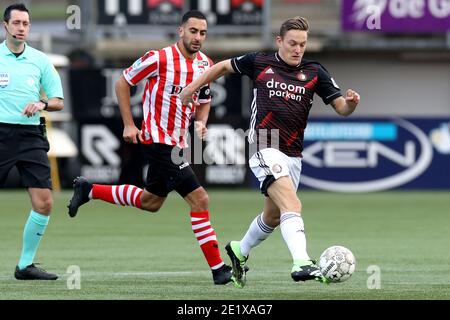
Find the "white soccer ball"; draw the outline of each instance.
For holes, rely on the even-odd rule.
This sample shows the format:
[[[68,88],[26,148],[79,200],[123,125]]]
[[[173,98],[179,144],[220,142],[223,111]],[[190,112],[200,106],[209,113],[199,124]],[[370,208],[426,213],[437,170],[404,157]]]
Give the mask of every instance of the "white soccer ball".
[[[342,282],[347,280],[354,273],[356,266],[356,262],[355,258],[353,254],[350,250],[345,247],[341,246],[333,246],[328,248],[321,254],[319,262],[319,266],[320,270],[324,277],[333,282]]]

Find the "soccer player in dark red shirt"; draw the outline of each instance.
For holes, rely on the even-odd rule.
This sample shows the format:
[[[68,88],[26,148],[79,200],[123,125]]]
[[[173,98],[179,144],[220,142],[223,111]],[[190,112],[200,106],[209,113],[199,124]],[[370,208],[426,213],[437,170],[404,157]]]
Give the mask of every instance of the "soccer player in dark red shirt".
[[[307,253],[303,219],[301,215],[301,203],[296,193],[300,179],[304,132],[315,93],[321,97],[325,104],[330,104],[339,115],[348,116],[354,111],[360,100],[359,93],[348,89],[344,98],[338,86],[325,68],[319,63],[303,59],[307,43],[309,26],[306,18],[296,17],[283,22],[276,40],[278,51],[269,53],[255,52],[220,62],[210,69],[184,89],[180,96],[183,104],[196,103],[193,98],[194,93],[205,84],[229,73],[236,73],[250,77],[254,84],[253,90],[254,96],[251,106],[251,115],[248,141],[256,152],[250,157],[249,166],[260,182],[261,191],[265,196],[264,212],[255,218],[241,241],[232,241],[225,247],[233,263],[233,272],[240,286],[245,285],[245,266],[250,250],[269,236],[278,225],[293,258],[293,265],[291,275],[294,281],[303,281],[313,279],[325,282],[326,280]]]

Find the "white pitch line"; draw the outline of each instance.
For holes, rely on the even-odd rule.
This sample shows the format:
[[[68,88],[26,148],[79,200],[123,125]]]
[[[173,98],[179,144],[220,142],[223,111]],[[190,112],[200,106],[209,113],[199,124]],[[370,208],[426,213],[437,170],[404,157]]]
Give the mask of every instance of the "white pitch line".
[[[174,271],[172,272],[127,272],[107,273],[98,273],[98,274],[102,275],[121,276],[179,276],[197,274],[202,274],[206,272],[200,271],[190,271],[180,272]],[[97,273],[94,273],[94,275],[97,274]]]
[[[162,276],[173,277],[198,274],[196,275],[207,274],[207,271],[187,271],[181,272],[177,271],[169,272],[171,271],[161,272],[135,272],[131,271],[123,272],[83,272],[81,269],[81,276],[84,277],[128,277],[141,276],[158,277]],[[15,278],[12,274],[0,274],[0,280],[11,280]],[[60,274],[60,278],[71,275],[64,273],[65,274]]]

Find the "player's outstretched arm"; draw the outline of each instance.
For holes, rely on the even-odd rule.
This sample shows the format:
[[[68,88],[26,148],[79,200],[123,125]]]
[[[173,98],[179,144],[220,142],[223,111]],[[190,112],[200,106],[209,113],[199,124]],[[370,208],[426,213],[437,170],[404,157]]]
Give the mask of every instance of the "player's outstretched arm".
[[[346,91],[346,96],[345,98],[341,96],[341,97],[335,99],[331,103],[333,107],[338,114],[343,116],[347,116],[353,113],[357,106],[360,101],[360,95],[355,91],[351,89],[350,89]]]
[[[183,105],[187,105],[190,103],[194,103],[193,98],[194,93],[200,88],[206,84],[211,82],[226,74],[234,72],[231,64],[231,60],[230,59],[219,62],[215,65],[209,69],[198,78],[183,89],[179,96],[181,100]]]

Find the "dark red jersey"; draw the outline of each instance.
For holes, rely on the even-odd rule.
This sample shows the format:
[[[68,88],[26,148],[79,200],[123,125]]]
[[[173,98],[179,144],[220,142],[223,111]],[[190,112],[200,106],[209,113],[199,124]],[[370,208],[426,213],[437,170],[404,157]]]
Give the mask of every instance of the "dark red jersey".
[[[285,63],[276,52],[269,53],[255,52],[231,59],[232,68],[238,73],[249,76],[254,82],[253,91],[254,95],[251,107],[250,127],[248,137],[249,143],[258,143],[258,148],[271,147],[276,147],[288,156],[300,157],[303,147],[304,131],[307,125],[308,116],[313,102],[314,93],[318,94],[326,105],[342,95],[338,86],[325,68],[319,63],[302,59],[300,65],[292,66]],[[277,142],[274,141],[276,132],[278,133]]]

